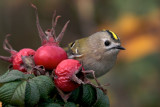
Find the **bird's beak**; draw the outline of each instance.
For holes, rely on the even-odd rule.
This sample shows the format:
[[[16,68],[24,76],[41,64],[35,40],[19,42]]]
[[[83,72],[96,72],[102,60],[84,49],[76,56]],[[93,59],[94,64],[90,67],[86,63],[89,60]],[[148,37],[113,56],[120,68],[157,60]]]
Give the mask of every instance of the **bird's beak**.
[[[125,48],[121,46],[117,46],[116,49],[125,50]]]

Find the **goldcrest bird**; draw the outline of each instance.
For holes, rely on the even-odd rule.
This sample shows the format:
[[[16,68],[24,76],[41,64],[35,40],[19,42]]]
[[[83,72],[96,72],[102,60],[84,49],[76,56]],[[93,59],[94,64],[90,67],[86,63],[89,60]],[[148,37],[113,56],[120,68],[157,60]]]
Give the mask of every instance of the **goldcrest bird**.
[[[109,71],[114,65],[116,61],[117,57],[118,54],[120,50],[126,50],[121,45],[119,37],[116,34],[109,30],[102,30],[104,31],[97,32],[88,37],[77,40],[76,40],[68,45],[67,49],[66,47],[65,49],[67,53],[69,58],[73,58],[82,62],[83,66],[85,70],[94,70],[95,72],[95,76],[98,77],[102,76],[103,75]]]

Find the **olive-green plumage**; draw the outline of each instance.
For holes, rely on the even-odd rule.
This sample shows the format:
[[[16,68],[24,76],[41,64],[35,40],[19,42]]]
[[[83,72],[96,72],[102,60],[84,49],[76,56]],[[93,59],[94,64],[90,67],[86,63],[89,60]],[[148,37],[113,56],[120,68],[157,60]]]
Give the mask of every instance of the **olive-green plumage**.
[[[123,50],[125,49],[122,47],[121,46],[120,40],[112,31],[106,30],[107,31],[102,31],[95,33],[88,37],[77,40],[76,40],[68,45],[65,49],[67,53],[69,58],[73,58],[78,60],[81,61],[85,70],[94,70],[95,72],[96,77],[99,77],[103,75],[109,71],[112,68],[116,61],[116,59],[120,49]]]

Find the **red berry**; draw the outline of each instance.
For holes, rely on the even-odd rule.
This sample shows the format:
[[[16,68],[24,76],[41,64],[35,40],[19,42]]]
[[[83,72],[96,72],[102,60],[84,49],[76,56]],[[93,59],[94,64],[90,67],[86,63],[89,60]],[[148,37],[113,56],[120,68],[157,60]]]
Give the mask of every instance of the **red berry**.
[[[69,77],[65,76],[67,77],[60,77],[54,80],[55,84],[58,88],[64,92],[70,92],[74,90],[80,86],[80,84],[78,84],[75,82],[71,81]]]
[[[34,60],[36,65],[42,65],[46,68],[44,69],[51,70],[55,69],[60,62],[65,59],[67,59],[67,53],[60,47],[52,45],[43,45],[45,46],[41,46],[36,52],[34,56]]]
[[[81,85],[77,83],[72,80],[71,77],[76,74],[76,70],[77,72],[81,66],[80,62],[76,60],[72,59],[67,59],[65,60],[64,60],[60,63],[59,64],[56,69],[55,72],[55,76],[54,81],[56,86],[61,90],[65,92],[70,92],[74,90],[80,86]]]
[[[35,53],[35,51],[33,49],[25,48],[23,49],[22,49],[14,56],[13,60],[12,64],[13,62],[13,69],[16,69],[23,72],[26,72],[25,67],[24,69],[22,58],[20,57],[24,56],[28,56],[36,54]]]

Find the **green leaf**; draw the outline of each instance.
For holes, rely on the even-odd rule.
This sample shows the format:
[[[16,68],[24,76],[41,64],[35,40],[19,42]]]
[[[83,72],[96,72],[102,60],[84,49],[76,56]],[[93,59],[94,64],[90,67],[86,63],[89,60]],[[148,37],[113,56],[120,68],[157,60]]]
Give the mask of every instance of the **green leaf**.
[[[103,91],[101,89],[97,88],[96,87],[97,99],[98,99],[105,95]]]
[[[19,80],[23,80],[27,79],[31,77],[33,77],[33,75],[29,74],[25,74],[17,70],[11,70],[13,71],[9,71],[7,72],[1,76],[0,77],[0,84],[2,84],[8,82]]]
[[[25,100],[27,106],[30,105],[28,106],[33,106],[38,103],[39,100],[42,99],[48,99],[48,96],[49,94],[55,87],[51,78],[47,76],[37,76],[39,77],[35,77],[33,78],[28,80],[27,83],[26,93]]]
[[[0,82],[4,84],[0,84],[0,101],[1,101],[7,104],[23,106],[25,105],[30,106],[34,106],[38,103],[40,99],[47,99],[50,92],[56,89],[53,82],[51,78],[47,76],[42,76],[34,77],[33,75],[27,74],[23,74],[22,72],[15,70],[6,73],[0,77]]]
[[[45,103],[41,103],[41,104],[37,106],[40,107],[63,107],[59,104],[55,103],[49,103],[43,102]]]
[[[74,102],[78,102],[81,94],[80,88],[78,88],[74,90],[68,100],[69,101]]]
[[[15,70],[11,70],[13,71],[7,72],[1,76],[0,77],[0,83],[3,83],[17,80],[24,79],[25,77],[23,73],[19,71]]]
[[[84,106],[92,106],[96,100],[96,92],[95,88],[94,88],[90,85],[86,84],[88,85],[83,85],[83,92],[82,96],[81,101],[80,103]]]
[[[30,79],[35,77],[35,75],[31,74],[24,74],[26,80]]]
[[[97,88],[96,87],[97,95],[97,100],[93,107],[110,107],[109,99],[108,96],[103,93],[102,90],[101,90]]]
[[[1,101],[8,104],[15,105],[24,105],[25,94],[26,82],[27,81],[16,81],[14,82],[6,83],[2,86],[0,88],[0,101]]]
[[[47,99],[49,94],[50,94],[50,92],[56,89],[54,84],[51,78],[47,76],[39,76],[37,77],[36,77],[32,79],[31,80],[35,82],[40,94],[41,98]]]
[[[58,103],[53,100],[54,99],[48,98],[48,99],[42,100],[39,101],[38,106],[39,107],[62,107],[59,105],[62,105]]]
[[[60,104],[54,103],[48,103],[50,104],[46,104],[46,105],[42,107],[63,107],[59,105]]]
[[[25,97],[25,105],[29,106],[33,106],[38,103],[39,99],[40,99],[40,95],[39,90],[35,82],[31,80],[30,79],[27,83]]]
[[[72,102],[68,102],[63,106],[66,107],[76,107],[76,104]]]

